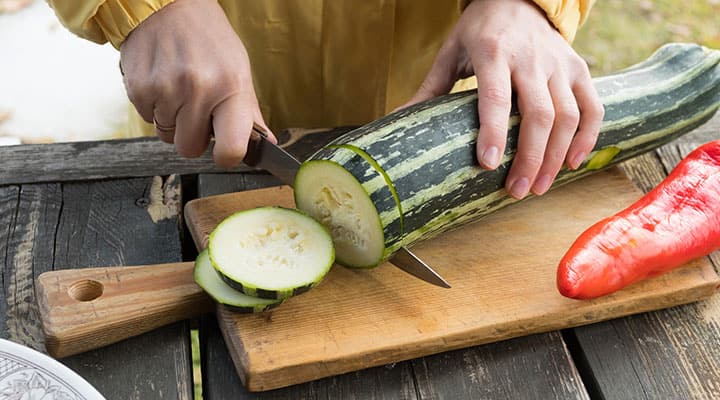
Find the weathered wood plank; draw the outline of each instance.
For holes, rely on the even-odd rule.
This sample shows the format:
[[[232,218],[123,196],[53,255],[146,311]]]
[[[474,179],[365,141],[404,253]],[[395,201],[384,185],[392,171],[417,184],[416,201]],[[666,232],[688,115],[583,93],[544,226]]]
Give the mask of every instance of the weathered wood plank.
[[[413,379],[412,368],[408,362],[384,366],[322,379],[302,384],[275,390],[257,393],[248,392],[241,383],[226,347],[214,316],[208,316],[202,319],[200,329],[203,387],[203,398],[207,400],[224,399],[250,400],[321,399],[413,400],[418,399]]]
[[[186,159],[177,155],[173,146],[162,142],[155,137],[105,141],[79,142],[35,145],[0,146],[0,157],[3,161],[3,167],[0,171],[0,185],[27,183],[72,181],[111,178],[158,176],[174,174],[190,174],[228,171],[215,166],[210,150],[198,158]],[[304,159],[315,150],[351,128],[315,129],[314,130],[292,129],[279,135],[284,147],[291,153],[300,159]],[[230,171],[251,171],[252,169],[242,165]]]
[[[577,370],[569,360],[570,356],[559,331],[543,334],[538,334],[491,344],[439,354],[435,356],[412,360],[413,369],[418,383],[420,398],[427,399],[584,399],[588,397]]]
[[[7,338],[40,351],[44,350],[44,342],[34,290],[34,278],[41,273],[51,269],[55,243],[55,232],[60,215],[62,203],[62,190],[60,184],[39,184],[20,187],[15,204],[15,215],[9,226],[10,233],[7,242],[3,280],[6,284],[6,292],[7,312],[3,316],[7,325]]]
[[[599,397],[606,399],[703,398],[720,398],[720,387],[717,383],[720,376],[720,356],[717,350],[720,345],[720,299],[716,296],[703,302],[577,328],[575,332],[590,370]]]
[[[42,272],[55,268],[74,268],[105,265],[142,264],[175,261],[180,260],[179,223],[179,191],[173,181],[164,187],[161,179],[146,178],[88,183],[23,185],[15,197],[10,189],[3,188],[3,204],[0,210],[14,208],[5,249],[3,272],[8,313],[1,316],[8,328],[4,336],[43,351],[43,338],[39,322],[33,287],[34,279]],[[109,399],[192,398],[192,383],[188,325],[183,323],[161,329],[114,345],[61,360],[85,378]],[[7,219],[7,212],[2,211],[0,218]]]
[[[7,264],[8,260],[8,254],[10,247],[10,239],[13,225],[17,212],[20,188],[16,186],[7,186],[5,187],[0,187],[0,273],[3,278],[0,287],[0,319],[0,337],[8,337],[7,321],[8,303],[8,287],[10,282],[4,278],[9,273]]]
[[[700,398],[720,398],[720,392],[720,305],[720,299],[717,295],[705,301],[577,328],[572,331],[579,345],[578,356],[586,367],[581,371],[591,384],[593,394],[605,399]],[[684,140],[671,143],[651,154],[626,164],[626,172],[646,191],[658,184],[683,156],[701,144],[720,137],[720,129],[710,129],[702,132],[694,132]],[[717,271],[720,264],[720,253],[716,252],[709,256]]]
[[[675,142],[696,143],[700,144],[711,140],[720,139],[720,113],[716,113],[712,119],[694,130],[687,135],[675,141]]]
[[[179,180],[173,177],[164,182],[160,177],[64,185],[63,217],[58,227],[58,243],[65,243],[56,249],[54,268],[114,265],[136,265],[180,261],[181,254],[178,224],[180,208]],[[160,329],[104,348],[67,358],[64,362],[116,398],[177,398],[190,399],[192,394],[191,352],[189,346],[189,328],[186,322]],[[108,383],[108,371],[113,371],[114,378]]]
[[[200,174],[198,177],[199,197],[206,197],[215,194],[221,194],[262,188],[283,185],[278,179],[271,175],[262,173],[250,173],[221,175],[213,174]]]
[[[537,398],[585,398],[586,393],[578,374],[558,332],[490,344],[462,351],[446,353],[384,367],[373,368],[263,393],[250,393],[245,390],[238,377],[214,317],[208,316],[201,324],[201,353],[203,360],[203,392],[206,399],[244,398],[251,399],[298,398],[313,399],[336,398],[415,398],[417,392],[419,398],[478,399],[478,394],[490,393],[489,398],[501,397],[506,394],[518,393],[517,398],[525,398],[524,394]],[[202,197],[233,191],[253,189],[278,183],[274,178],[266,175],[250,175],[243,176],[221,175],[200,175],[198,195]],[[513,354],[505,354],[509,348],[513,349]],[[527,386],[527,382],[533,382],[539,385]],[[556,375],[547,371],[560,371]]]
[[[154,138],[139,138],[118,140],[11,146],[0,147],[0,156],[3,160],[4,167],[0,174],[0,185],[24,183],[49,182],[163,175],[213,171],[221,171],[214,166],[209,152],[196,159],[183,159],[176,154],[173,147]]]

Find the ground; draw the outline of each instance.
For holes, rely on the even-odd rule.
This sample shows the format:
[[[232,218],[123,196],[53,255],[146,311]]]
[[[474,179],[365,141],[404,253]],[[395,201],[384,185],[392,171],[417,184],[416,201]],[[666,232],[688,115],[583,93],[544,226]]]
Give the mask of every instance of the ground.
[[[575,49],[589,62],[593,76],[607,74],[647,58],[656,49],[667,42],[693,42],[720,50],[720,0],[654,0],[627,1],[619,0],[597,0],[588,20],[579,32],[574,43]]]

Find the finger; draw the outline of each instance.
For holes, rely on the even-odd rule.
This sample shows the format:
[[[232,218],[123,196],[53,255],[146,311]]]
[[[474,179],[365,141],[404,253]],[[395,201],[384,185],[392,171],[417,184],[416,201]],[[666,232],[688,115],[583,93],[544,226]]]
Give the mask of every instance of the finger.
[[[452,43],[448,43],[440,49],[436,58],[429,72],[417,91],[409,101],[396,109],[397,110],[404,108],[417,103],[431,99],[447,93],[452,89],[458,77],[457,74],[458,47]]]
[[[554,108],[547,84],[547,80],[536,74],[528,73],[523,70],[513,74],[518,95],[518,108],[522,117],[520,127],[517,152],[515,156],[506,181],[506,188],[510,195],[518,199],[525,197],[534,181],[543,161],[545,151],[554,120]]]
[[[531,190],[535,195],[542,195],[548,190],[565,160],[568,149],[577,129],[579,118],[579,112],[576,100],[566,77],[562,75],[555,75],[550,79],[548,86],[555,114],[555,118],[549,138],[541,166]]]
[[[166,101],[155,103],[154,107],[153,118],[152,122],[155,127],[155,131],[160,140],[170,144],[174,143],[176,131],[178,108],[179,106],[175,104],[170,104]]]
[[[587,157],[594,147],[597,140],[604,115],[604,109],[602,103],[592,82],[589,75],[578,80],[573,87],[574,95],[577,101],[580,112],[580,118],[577,132],[569,148],[566,162],[569,168],[573,169],[577,169]]]
[[[174,141],[177,153],[183,157],[192,158],[198,157],[204,153],[210,141],[211,128],[211,123],[210,110],[202,104],[196,103],[193,103],[182,106],[177,114]]]
[[[131,75],[127,74],[123,76],[123,80],[126,90],[128,98],[144,121],[149,123],[153,123],[154,106],[156,98],[153,88],[149,80],[142,78],[137,79],[133,77],[135,74]]]
[[[478,63],[474,64],[478,85],[478,106],[479,128],[476,152],[480,165],[488,169],[496,169],[505,150],[511,104],[511,84],[509,67],[503,61]]]
[[[248,142],[253,122],[253,117],[258,112],[253,109],[256,108],[256,103],[244,99],[242,95],[237,94],[227,98],[216,107],[212,114],[212,124],[215,135],[215,144],[213,152],[214,159],[217,165],[226,168],[233,167],[241,163],[246,154]]]

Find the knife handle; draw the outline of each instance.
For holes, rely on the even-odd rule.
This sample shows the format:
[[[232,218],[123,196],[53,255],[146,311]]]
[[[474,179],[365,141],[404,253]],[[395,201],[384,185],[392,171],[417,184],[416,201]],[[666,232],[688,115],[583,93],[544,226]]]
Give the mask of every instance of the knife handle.
[[[36,279],[36,292],[45,339],[45,345],[50,355],[57,358],[68,356],[97,348],[123,340],[174,322],[194,317],[213,310],[213,301],[194,281],[193,274],[194,262],[182,262],[156,265],[59,270],[43,273]]]
[[[268,136],[264,133],[256,123],[253,123],[253,127],[250,134],[247,148],[245,157],[242,162],[249,166],[254,167],[256,166],[259,160],[260,148],[262,145],[262,140]]]

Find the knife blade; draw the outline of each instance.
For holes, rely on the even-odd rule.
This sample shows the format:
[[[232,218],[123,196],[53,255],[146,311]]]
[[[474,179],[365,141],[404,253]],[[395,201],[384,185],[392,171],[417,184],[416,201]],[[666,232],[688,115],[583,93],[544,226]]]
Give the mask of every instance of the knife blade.
[[[264,169],[284,183],[292,187],[298,170],[301,164],[296,158],[277,145],[268,140],[268,135],[263,128],[256,124],[253,124],[247,151],[244,163],[249,166]],[[406,247],[401,247],[399,251],[390,259],[390,263],[407,273],[424,281],[440,287],[447,288],[451,287],[448,282]]]
[[[262,127],[254,123],[252,129],[244,163],[249,166],[263,169],[269,172],[285,184],[293,187],[295,176],[301,163],[293,156],[280,147],[268,140],[268,136]]]

